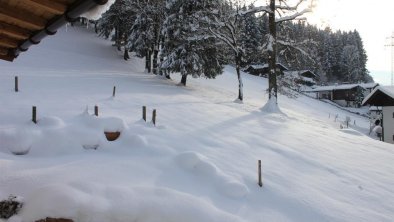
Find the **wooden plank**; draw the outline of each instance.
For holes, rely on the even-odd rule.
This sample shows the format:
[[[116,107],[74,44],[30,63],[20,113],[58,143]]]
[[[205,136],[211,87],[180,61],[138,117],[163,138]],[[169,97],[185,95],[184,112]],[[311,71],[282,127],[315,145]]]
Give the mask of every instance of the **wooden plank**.
[[[29,11],[11,7],[3,2],[0,2],[0,17],[4,22],[4,19],[8,23],[12,23],[14,22],[21,25],[23,29],[24,28],[27,28],[35,30],[39,30],[44,28],[47,22],[46,20],[38,16],[36,16],[30,12]]]
[[[7,55],[1,55],[0,53],[0,59],[3,60],[11,62],[13,61],[15,57]]]
[[[0,47],[0,55],[8,55],[9,49],[7,48]]]
[[[29,0],[25,2],[28,3],[30,3],[47,11],[54,14],[59,15],[63,14],[66,11],[67,7],[66,5],[58,3],[53,1],[47,0]]]
[[[0,46],[8,48],[14,48],[18,47],[19,43],[18,40],[16,40],[12,38],[2,35],[0,35]]]
[[[29,38],[29,37],[31,33],[26,30],[14,25],[3,23],[0,22],[0,34],[4,34],[9,36],[20,40]]]

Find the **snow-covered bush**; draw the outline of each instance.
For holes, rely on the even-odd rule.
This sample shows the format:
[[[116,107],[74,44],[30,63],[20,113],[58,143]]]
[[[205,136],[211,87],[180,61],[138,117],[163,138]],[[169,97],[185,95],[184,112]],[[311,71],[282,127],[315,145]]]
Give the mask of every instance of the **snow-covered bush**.
[[[10,195],[8,199],[6,200],[0,201],[0,218],[7,219],[16,214],[17,214],[22,207],[23,204],[21,198],[20,198],[16,196]]]

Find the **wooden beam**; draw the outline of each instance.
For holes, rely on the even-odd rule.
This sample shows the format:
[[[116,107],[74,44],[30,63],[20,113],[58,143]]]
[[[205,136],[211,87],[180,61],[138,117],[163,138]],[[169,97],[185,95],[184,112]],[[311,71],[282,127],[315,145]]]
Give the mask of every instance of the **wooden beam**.
[[[14,48],[18,47],[19,43],[18,40],[13,39],[4,35],[0,35],[0,46],[8,48]]]
[[[40,17],[35,15],[28,11],[20,9],[13,7],[11,7],[3,2],[0,1],[0,17],[3,21],[7,21],[7,23],[12,23],[14,22],[21,25],[23,28],[27,28],[35,30],[39,30],[44,28],[47,22],[46,20]]]
[[[8,55],[9,49],[7,48],[0,47],[0,55]]]
[[[60,15],[64,13],[66,11],[67,7],[66,5],[55,2],[52,0],[28,0],[27,2],[34,4],[34,5],[43,9],[53,14]]]
[[[29,37],[31,33],[26,30],[14,25],[3,23],[0,22],[0,34],[8,35],[9,36],[20,40],[29,38]]]
[[[15,59],[15,57],[7,55],[0,55],[0,59],[3,60],[5,60],[11,62]]]

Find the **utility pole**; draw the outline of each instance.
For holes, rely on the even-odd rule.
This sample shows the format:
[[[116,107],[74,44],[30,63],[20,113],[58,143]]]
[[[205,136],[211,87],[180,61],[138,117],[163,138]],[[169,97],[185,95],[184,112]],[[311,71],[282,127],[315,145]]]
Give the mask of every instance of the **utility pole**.
[[[394,31],[391,36],[386,38],[389,40],[389,43],[384,46],[389,47],[391,48],[391,86],[393,86],[394,84],[393,74],[394,70]]]

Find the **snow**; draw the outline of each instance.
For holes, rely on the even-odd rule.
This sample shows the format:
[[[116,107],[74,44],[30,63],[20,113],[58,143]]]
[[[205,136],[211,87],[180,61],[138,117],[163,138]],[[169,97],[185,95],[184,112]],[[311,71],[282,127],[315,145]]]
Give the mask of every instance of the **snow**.
[[[394,216],[394,145],[381,142],[372,135],[368,136],[370,124],[368,119],[301,95],[295,99],[279,96],[277,105],[268,101],[266,78],[243,74],[244,103],[235,103],[238,93],[238,82],[234,66],[225,66],[224,74],[212,80],[189,78],[187,87],[177,87],[180,77],[174,74],[171,80],[144,73],[144,61],[135,57],[126,62],[109,41],[98,38],[88,30],[69,26],[67,31],[62,29],[53,37],[30,49],[11,64],[1,61],[0,92],[0,197],[4,199],[11,194],[23,197],[24,204],[20,213],[7,221],[32,221],[47,217],[65,217],[79,221],[133,221],[140,222],[163,221],[213,221],[217,222],[240,221],[371,221],[390,222]],[[257,185],[257,160],[262,160],[263,188]],[[106,141],[104,130],[122,132],[116,141]],[[37,106],[37,125],[31,122],[31,106]],[[20,92],[13,92],[14,75],[19,75]],[[141,106],[147,106],[147,123],[141,119]],[[153,125],[150,120],[153,108],[157,110],[157,125]],[[347,116],[351,118],[350,128],[341,129]],[[99,116],[91,115],[94,105],[99,106]],[[112,86],[118,87],[116,97],[112,97]],[[266,103],[271,110],[262,109]]]
[[[377,86],[372,92],[365,97],[362,103],[363,104],[364,104],[378,91],[380,91],[390,97],[394,99],[394,88],[390,86]]]
[[[91,20],[96,20],[100,19],[102,14],[106,12],[115,1],[116,0],[109,0],[103,5],[99,5],[81,15],[81,16]]]
[[[361,86],[362,88],[369,89],[376,87],[379,84],[375,83],[361,83],[357,84],[344,84],[338,85],[324,86],[320,86],[316,87],[313,89],[306,91],[309,92],[314,92],[325,91],[340,90],[351,89],[358,86]]]

